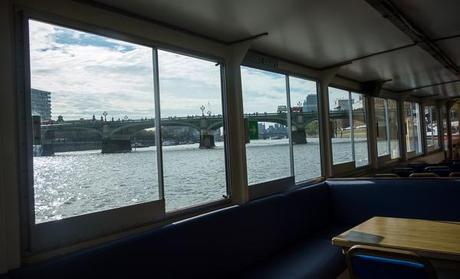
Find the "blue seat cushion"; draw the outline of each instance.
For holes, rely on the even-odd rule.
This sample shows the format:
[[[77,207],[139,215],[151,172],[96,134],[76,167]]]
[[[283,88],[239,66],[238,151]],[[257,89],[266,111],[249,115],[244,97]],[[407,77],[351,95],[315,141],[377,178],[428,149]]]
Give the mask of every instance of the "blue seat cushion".
[[[245,271],[239,278],[262,278],[267,279],[274,278],[281,279],[288,278],[292,279],[301,278],[324,279],[335,278],[345,270],[346,266],[344,257],[340,249],[332,245],[330,239],[311,238],[296,243],[278,253],[269,259],[258,264]]]

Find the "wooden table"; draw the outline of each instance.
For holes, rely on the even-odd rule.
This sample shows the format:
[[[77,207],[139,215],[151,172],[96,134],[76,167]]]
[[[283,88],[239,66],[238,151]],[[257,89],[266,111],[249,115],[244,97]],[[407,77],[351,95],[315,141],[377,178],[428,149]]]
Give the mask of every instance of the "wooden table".
[[[424,257],[435,260],[455,262],[460,266],[460,223],[450,222],[421,220],[417,219],[394,218],[386,217],[374,217],[361,224],[333,238],[332,242],[334,245],[342,247],[345,251],[355,245],[364,245],[405,250],[414,252]]]

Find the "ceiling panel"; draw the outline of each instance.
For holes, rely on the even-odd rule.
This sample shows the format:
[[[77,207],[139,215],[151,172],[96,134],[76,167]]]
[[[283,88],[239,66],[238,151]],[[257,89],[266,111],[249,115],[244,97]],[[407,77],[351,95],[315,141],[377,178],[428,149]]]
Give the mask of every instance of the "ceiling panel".
[[[405,15],[425,32],[432,40],[440,37],[449,36],[456,34],[460,34],[460,18],[459,14],[460,8],[460,0],[399,0],[397,1],[392,1]]]
[[[407,37],[389,22],[383,18],[364,1],[360,0],[325,0],[321,1],[313,0],[254,0],[250,1],[244,0],[203,0],[190,2],[186,0],[134,0],[130,1],[114,0],[97,0],[97,1],[161,21],[197,32],[224,41],[231,41],[264,32],[269,32],[269,36],[260,39],[252,48],[276,56],[296,61],[314,67],[323,67],[356,57],[400,46],[411,42]]]
[[[460,82],[455,82],[457,83],[442,84],[444,85],[435,86],[412,91],[410,93],[411,95],[421,97],[427,97],[429,96],[434,99],[439,99],[454,98],[460,96],[455,92],[460,92]]]
[[[426,52],[417,46],[401,50],[372,57],[362,60],[356,61],[349,65],[343,66],[339,72],[339,74],[361,81],[380,80],[385,80],[392,79],[392,81],[385,83],[384,87],[393,90],[402,90],[421,86],[434,83],[449,81],[455,79],[454,75],[443,67],[433,58]]]
[[[458,65],[460,65],[460,37],[456,37],[458,38],[440,41],[437,42],[438,46],[440,46],[453,61]]]

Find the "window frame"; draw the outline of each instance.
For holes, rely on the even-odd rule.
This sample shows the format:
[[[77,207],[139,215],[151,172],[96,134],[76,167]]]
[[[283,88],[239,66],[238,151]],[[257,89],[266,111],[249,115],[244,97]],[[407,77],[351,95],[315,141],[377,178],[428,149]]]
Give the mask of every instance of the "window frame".
[[[312,184],[325,179],[324,175],[323,160],[320,160],[320,164],[321,176],[316,177],[305,180],[296,181],[295,178],[294,159],[293,154],[293,148],[291,131],[288,126],[289,140],[289,152],[290,176],[265,181],[253,184],[248,184],[249,196],[250,200],[277,193],[297,188],[303,185]],[[319,79],[310,76],[279,69],[260,64],[256,64],[251,61],[244,60],[240,66],[273,73],[283,75],[285,79],[286,91],[286,96],[287,100],[286,104],[290,106],[290,86],[289,77],[291,77],[305,80],[315,82],[316,86],[318,114],[320,114]],[[290,127],[291,119],[290,110],[288,110],[287,117],[288,117],[287,121]],[[323,157],[323,149],[320,145],[320,156]],[[320,123],[319,126],[319,130],[321,131]],[[322,135],[320,131],[320,139]],[[244,104],[243,106],[243,113],[244,111]]]
[[[436,120],[435,122],[437,129],[437,134],[435,137],[432,133],[431,136],[432,140],[432,144],[428,144],[429,139],[428,141],[427,127],[429,127],[428,123],[425,120],[425,132],[427,135],[425,138],[426,153],[434,152],[440,150],[441,148],[439,128],[441,123],[440,118],[441,113],[439,107],[435,105],[426,104],[423,109],[428,109],[431,119],[431,129],[433,132],[433,123],[432,119],[434,118],[433,115],[433,109],[435,112],[435,116]],[[425,113],[424,111],[424,115],[425,117]]]
[[[333,83],[328,85],[328,95],[330,94],[329,88],[333,88],[349,92],[348,93],[348,99],[351,100],[352,93],[362,95],[365,100],[363,107],[365,111],[365,118],[367,138],[367,150],[368,164],[361,166],[356,167],[355,154],[354,134],[353,123],[353,114],[351,101],[349,102],[350,108],[350,112],[348,118],[351,123],[351,134],[350,138],[352,153],[352,160],[346,162],[335,164],[333,159],[332,136],[327,140],[331,147],[331,156],[332,172],[333,176],[340,175],[346,173],[351,173],[368,169],[371,167],[372,162],[371,162],[369,138],[369,128],[370,130],[369,121],[369,96],[360,90],[356,90],[345,87]],[[329,95],[328,98],[328,109],[330,114],[330,100]]]
[[[31,255],[70,245],[126,230],[159,222],[197,212],[204,212],[212,208],[228,206],[231,202],[230,175],[229,164],[231,155],[229,151],[229,139],[227,130],[229,118],[227,111],[227,99],[225,69],[225,58],[201,53],[184,48],[170,45],[92,24],[81,22],[64,17],[36,11],[26,8],[19,8],[15,13],[16,31],[15,44],[18,50],[16,56],[17,72],[17,113],[20,120],[17,124],[19,146],[18,150],[19,168],[21,174],[19,180],[21,227],[21,239],[24,255]],[[156,116],[161,115],[159,93],[159,79],[157,50],[159,49],[215,63],[220,66],[220,74],[224,140],[226,196],[218,200],[195,205],[166,213],[164,194],[163,171],[163,162],[158,159],[162,157],[161,146],[157,149],[157,158],[159,197],[152,201],[83,214],[62,219],[35,224],[35,205],[34,196],[32,138],[31,107],[31,86],[29,24],[29,20],[34,20],[58,26],[139,45],[150,48],[152,52],[153,79],[154,87],[155,124],[161,124],[161,120]],[[155,135],[156,139],[161,136],[161,132]]]
[[[425,142],[423,134],[424,129],[422,119],[422,113],[425,114],[422,111],[423,106],[420,102],[412,100],[404,100],[403,105],[404,113],[403,111],[404,119],[404,136],[406,143],[406,157],[409,159],[415,158],[421,156],[425,154],[424,149],[425,151]],[[414,108],[418,108],[418,117],[411,114],[412,121],[414,122],[413,125],[414,139],[416,136],[416,145],[414,150],[410,150],[409,147],[411,143],[410,140],[409,128],[406,123],[407,113],[405,103],[408,103],[412,112]],[[416,126],[415,123],[419,123],[418,124],[417,134],[415,135],[416,130],[415,129]],[[417,152],[417,148],[418,146],[421,152]]]

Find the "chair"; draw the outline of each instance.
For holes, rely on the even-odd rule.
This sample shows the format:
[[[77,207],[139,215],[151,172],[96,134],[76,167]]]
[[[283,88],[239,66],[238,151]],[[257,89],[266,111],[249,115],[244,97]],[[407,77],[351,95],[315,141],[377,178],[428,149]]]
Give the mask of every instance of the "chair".
[[[346,255],[346,259],[348,267],[350,279],[433,279],[437,278],[436,273],[430,262],[414,253],[406,251],[366,246],[356,245],[349,249]]]
[[[419,173],[413,173],[408,176],[410,177],[435,177],[439,177],[439,175],[433,172],[423,172]]]
[[[424,169],[424,172],[430,172],[435,173],[440,176],[447,177],[451,172],[451,171],[450,167],[446,166],[429,166]]]
[[[450,177],[460,177],[460,172],[458,171],[454,171],[450,173],[449,176]]]
[[[452,160],[449,165],[453,172],[454,171],[460,171],[460,160]]]
[[[410,174],[414,172],[414,169],[409,167],[397,167],[392,169],[392,173],[394,173],[401,177],[409,177]]]
[[[430,165],[425,162],[414,162],[407,164],[407,167],[413,168],[414,172],[423,172],[425,168],[429,166]]]
[[[400,176],[394,173],[381,173],[379,174],[375,174],[374,177],[379,178],[389,178],[393,177],[394,179],[394,177],[398,178]]]

